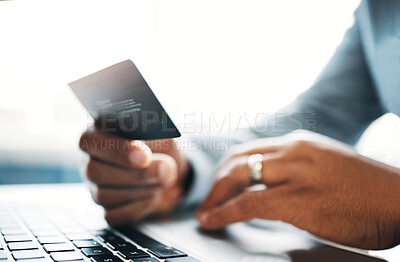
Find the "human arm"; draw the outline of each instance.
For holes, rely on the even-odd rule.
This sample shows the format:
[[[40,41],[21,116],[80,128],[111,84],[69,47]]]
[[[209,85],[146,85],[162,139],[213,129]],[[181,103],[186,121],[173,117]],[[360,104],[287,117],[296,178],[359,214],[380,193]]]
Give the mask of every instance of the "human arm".
[[[210,187],[217,164],[222,157],[233,145],[260,138],[281,136],[297,129],[304,129],[325,135],[351,145],[355,144],[367,126],[378,117],[385,113],[375,89],[364,54],[360,36],[357,18],[355,24],[347,31],[341,44],[334,55],[312,87],[301,95],[292,103],[278,112],[267,117],[257,119],[255,126],[248,129],[240,130],[226,134],[207,136],[199,134],[189,140],[200,143],[206,141],[218,141],[226,146],[222,149],[217,150],[211,147],[201,147],[197,150],[192,150],[186,153],[194,168],[194,182],[188,196],[182,205],[184,206],[197,204],[204,198]]]
[[[294,133],[277,138],[265,138],[242,144],[237,149],[226,156],[217,170],[214,184],[209,194],[197,212],[197,218],[204,229],[213,230],[222,228],[232,223],[249,220],[255,218],[285,221],[324,239],[347,245],[367,249],[385,249],[400,244],[400,205],[398,201],[400,194],[400,169],[378,162],[360,155],[352,148],[335,140],[315,134],[301,133]],[[267,186],[259,190],[252,189],[247,162],[248,156],[252,154],[263,154],[262,183]]]

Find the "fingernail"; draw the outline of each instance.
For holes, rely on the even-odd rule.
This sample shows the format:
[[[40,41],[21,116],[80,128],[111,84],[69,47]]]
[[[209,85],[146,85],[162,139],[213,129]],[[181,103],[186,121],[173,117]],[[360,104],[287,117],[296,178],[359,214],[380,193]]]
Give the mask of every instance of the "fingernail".
[[[146,163],[150,160],[151,154],[151,152],[149,148],[143,142],[135,141],[134,143],[136,147],[131,151],[129,156],[130,160],[131,163],[137,166],[146,166]]]
[[[161,162],[159,165],[158,170],[161,181],[167,184],[171,182],[172,182],[173,178],[171,173],[171,169],[170,165],[164,162]]]

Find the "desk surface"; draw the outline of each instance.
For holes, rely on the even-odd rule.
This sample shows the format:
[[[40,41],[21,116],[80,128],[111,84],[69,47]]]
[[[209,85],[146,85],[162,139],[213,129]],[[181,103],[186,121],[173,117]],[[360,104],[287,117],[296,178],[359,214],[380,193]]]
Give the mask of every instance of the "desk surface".
[[[336,248],[334,244],[325,242],[282,222],[278,222],[255,220],[249,223],[237,223],[224,230],[212,234],[203,232],[199,229],[197,223],[192,214],[176,214],[170,217],[141,223],[140,228],[145,232],[158,240],[176,247],[205,261],[258,262],[270,261],[279,262],[300,262],[305,261],[310,262],[314,261],[335,262],[339,261],[366,262],[383,261],[400,262],[400,246],[389,250],[368,252],[370,254],[384,259],[377,259],[364,255],[369,251],[349,249],[345,247]],[[92,223],[106,225],[101,208],[93,204],[87,191],[82,184],[61,184],[57,185],[34,185],[12,186],[0,186],[0,204],[7,204],[14,203],[20,205],[56,206],[64,209],[71,213],[79,214]],[[348,251],[354,251],[358,253]]]

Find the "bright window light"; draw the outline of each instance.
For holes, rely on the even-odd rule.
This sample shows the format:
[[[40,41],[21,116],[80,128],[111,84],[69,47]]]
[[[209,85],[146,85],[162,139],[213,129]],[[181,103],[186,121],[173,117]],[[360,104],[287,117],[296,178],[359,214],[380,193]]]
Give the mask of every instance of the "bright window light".
[[[91,120],[67,86],[69,82],[110,65],[126,59],[133,60],[176,123],[182,128],[186,116],[192,114],[195,123],[200,124],[211,115],[217,122],[228,115],[233,123],[245,115],[250,119],[258,112],[272,113],[292,100],[311,85],[340,43],[345,31],[353,22],[353,13],[360,0],[321,1],[315,0],[287,0],[279,1],[257,0],[214,0],[192,1],[188,0],[154,1],[145,0],[87,1],[68,0],[28,1],[20,0],[0,2],[0,19],[2,38],[0,45],[0,125],[1,129],[0,148],[2,159],[15,152],[30,151],[35,160],[43,160],[43,155],[35,153],[49,154],[49,159],[62,153],[75,161],[79,136]]]

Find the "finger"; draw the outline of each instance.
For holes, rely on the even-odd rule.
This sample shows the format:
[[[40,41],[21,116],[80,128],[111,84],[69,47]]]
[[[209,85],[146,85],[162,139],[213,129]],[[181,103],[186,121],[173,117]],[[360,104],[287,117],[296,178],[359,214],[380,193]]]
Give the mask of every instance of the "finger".
[[[105,218],[110,226],[119,226],[139,221],[149,215],[154,211],[161,200],[161,194],[157,193],[154,197],[145,199],[145,200],[130,203],[126,205],[113,209],[107,209],[105,212]]]
[[[114,208],[126,204],[130,202],[134,202],[144,200],[144,199],[154,197],[162,188],[158,187],[136,188],[116,189],[101,187],[91,184],[90,187],[90,192],[94,201],[98,204],[106,208]]]
[[[174,159],[168,155],[155,153],[153,156],[153,160],[148,168],[142,169],[131,169],[110,165],[94,159],[90,160],[87,166],[86,172],[86,177],[92,182],[102,186],[115,186],[126,187],[139,186],[162,185],[168,185],[176,183],[177,179],[177,165]]]
[[[182,187],[180,186],[175,186],[167,188],[163,188],[162,193],[162,197],[164,201],[161,201],[157,207],[156,213],[159,214],[164,214],[169,213],[174,209],[176,205],[182,197]]]
[[[220,229],[232,223],[248,221],[254,218],[258,218],[274,220],[290,221],[290,217],[296,216],[296,212],[295,208],[289,208],[289,204],[284,201],[286,199],[284,191],[285,190],[275,189],[270,190],[270,189],[258,191],[247,191],[229,201],[223,205],[207,211],[198,213],[197,218],[202,228],[209,230],[215,230]]]
[[[211,188],[207,196],[201,205],[200,204],[199,210],[206,210],[219,205],[228,199],[229,199],[243,191],[243,189],[250,186],[250,182],[249,178],[242,175],[243,170],[242,166],[244,161],[245,161],[245,157],[236,157],[227,164],[224,169],[218,170],[215,176],[217,178]]]
[[[150,164],[152,157],[151,151],[145,143],[141,141],[131,141],[109,134],[102,132],[94,128],[89,128],[81,137],[79,145],[81,149],[93,157],[109,163],[129,168],[145,168]]]
[[[150,148],[152,152],[162,153],[169,152],[176,150],[176,145],[174,140],[172,139],[161,139],[157,140],[147,140],[145,141],[146,145]]]
[[[231,159],[242,156],[248,156],[253,154],[257,154],[261,152],[264,154],[270,153],[274,153],[282,149],[282,146],[272,146],[274,145],[268,146],[263,146],[261,147],[254,142],[250,142],[243,145],[238,146],[230,152],[224,157],[222,159],[221,163],[223,163]]]
[[[299,144],[298,137],[293,134],[288,134],[288,135],[276,137],[271,137],[260,139],[255,140],[241,144],[237,145],[224,157],[222,162],[232,158],[240,156],[256,154],[260,153],[264,154],[271,153],[276,153],[280,151],[285,152],[285,157],[293,157],[293,155],[296,155],[297,151],[291,150],[289,149],[294,148],[299,148],[294,145]]]
[[[260,152],[264,154],[269,153],[274,153],[282,150],[283,149],[288,148],[291,142],[295,141],[295,137],[292,135],[283,135],[285,136],[271,137],[254,140],[241,144],[234,146],[232,150],[228,153],[224,159],[233,158],[239,156],[255,154],[260,153]]]
[[[255,203],[259,202],[263,191],[257,191],[255,192],[246,192],[232,199],[222,206],[212,209],[208,211],[198,213],[197,218],[202,228],[208,230],[215,230],[220,229],[228,225],[236,222],[247,221],[256,217],[257,213],[255,209]]]
[[[296,154],[289,150],[290,148],[290,143],[283,143],[282,138],[269,138],[261,139],[245,143],[241,145],[235,146],[235,148],[229,152],[226,156],[222,158],[222,162],[221,160],[218,169],[226,168],[227,163],[233,159],[239,157],[247,157],[253,154],[272,154],[280,155],[280,158],[294,158]]]
[[[202,210],[206,210],[216,206],[220,205],[229,199],[235,196],[251,185],[251,180],[247,163],[248,156],[242,156],[232,159],[230,165],[224,170],[219,170],[218,172],[226,173],[221,175],[216,174],[216,177],[221,177],[214,184],[205,200],[199,209]],[[280,154],[264,154],[262,174],[262,182],[269,187],[287,182],[295,171],[292,165],[288,165],[285,159],[282,159]]]

